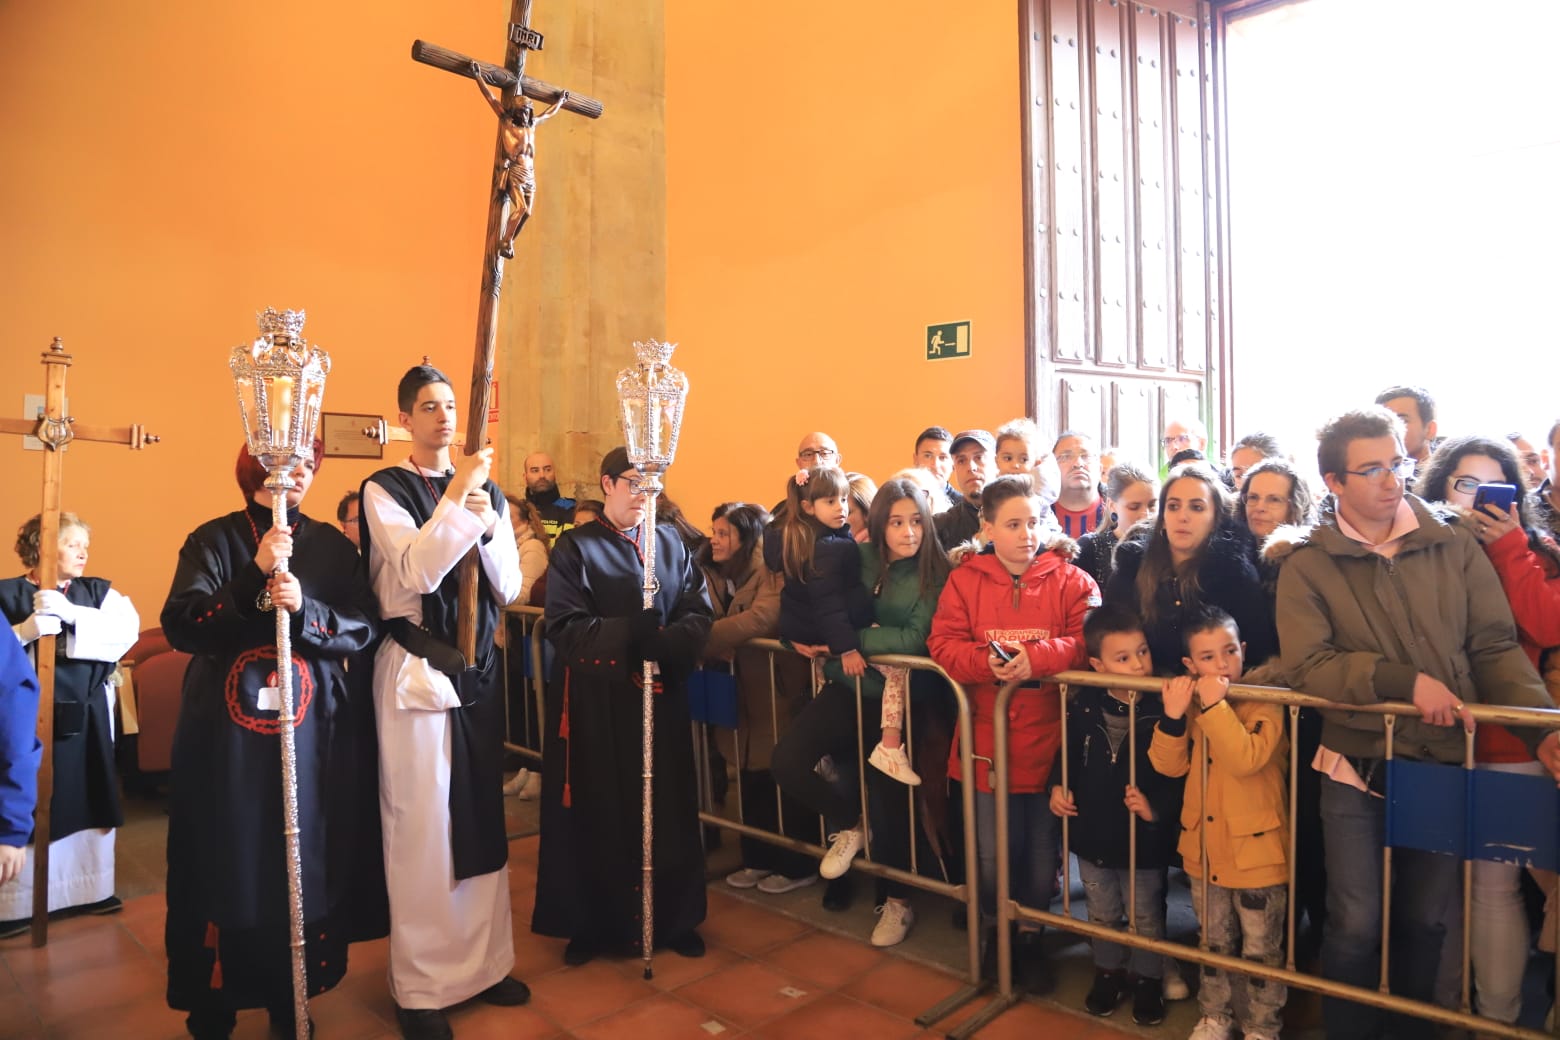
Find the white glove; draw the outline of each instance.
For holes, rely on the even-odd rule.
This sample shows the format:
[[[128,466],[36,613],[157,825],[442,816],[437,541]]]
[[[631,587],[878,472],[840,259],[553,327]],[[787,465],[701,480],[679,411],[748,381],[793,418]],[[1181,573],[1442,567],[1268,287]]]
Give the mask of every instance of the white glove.
[[[35,613],[13,628],[17,637],[25,647],[44,635],[59,635],[63,624],[59,618],[51,615]]]
[[[65,624],[75,624],[79,612],[81,608],[70,602],[64,594],[56,590],[39,590],[34,597],[34,608],[37,613],[53,615]]]

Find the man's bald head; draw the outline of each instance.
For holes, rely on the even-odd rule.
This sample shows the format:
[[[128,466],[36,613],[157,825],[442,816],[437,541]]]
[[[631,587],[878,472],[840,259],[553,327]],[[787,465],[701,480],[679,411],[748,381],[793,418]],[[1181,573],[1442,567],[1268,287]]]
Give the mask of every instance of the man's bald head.
[[[806,469],[818,465],[832,465],[837,467],[841,465],[841,458],[835,442],[828,434],[821,432],[813,432],[806,434],[799,444],[796,462],[798,468]]]
[[[552,457],[544,452],[533,452],[524,458],[524,477],[528,493],[545,493],[555,491],[557,487]]]

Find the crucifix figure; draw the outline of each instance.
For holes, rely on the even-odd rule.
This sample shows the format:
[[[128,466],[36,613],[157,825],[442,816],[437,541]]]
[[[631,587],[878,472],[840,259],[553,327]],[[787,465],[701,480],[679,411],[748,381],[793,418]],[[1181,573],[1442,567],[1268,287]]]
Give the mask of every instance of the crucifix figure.
[[[595,119],[602,114],[602,102],[524,75],[527,53],[542,50],[544,37],[529,26],[532,0],[512,0],[504,67],[494,66],[420,40],[413,42],[412,59],[458,75],[474,78],[500,118],[496,142],[491,194],[486,232],[471,387],[466,420],[469,428],[462,450],[467,456],[482,450],[485,440],[478,425],[488,416],[495,351],[497,309],[503,281],[505,260],[513,256],[513,237],[529,217],[534,190],[534,135],[536,124],[560,108]],[[458,649],[469,662],[477,659],[476,631],[478,555],[474,550],[462,561]],[[528,99],[552,105],[540,118],[530,112]],[[503,92],[495,102],[485,85],[497,86]]]
[[[87,426],[65,415],[65,379],[73,357],[65,352],[61,338],[55,337],[41,358],[46,370],[45,410],[42,418],[0,419],[0,434],[36,436],[45,448],[39,545],[43,548],[38,563],[39,588],[49,590],[57,588],[59,526],[63,472],[63,449],[74,440],[124,444],[136,451],[160,440],[138,423],[127,427]],[[34,947],[47,943],[49,880],[50,806],[53,795],[54,691],[57,635],[44,634],[37,641],[37,670],[40,690],[38,734],[43,750],[38,780],[34,838],[34,869],[32,939]]]
[[[513,242],[530,215],[535,192],[535,130],[544,122],[552,117],[568,99],[570,93],[563,91],[561,98],[540,115],[536,115],[529,99],[517,91],[508,106],[492,93],[482,76],[480,63],[473,61],[471,65],[472,75],[481,93],[500,120],[500,148],[504,155],[494,192],[507,196],[508,212],[499,241],[499,255],[506,259],[514,259]]]

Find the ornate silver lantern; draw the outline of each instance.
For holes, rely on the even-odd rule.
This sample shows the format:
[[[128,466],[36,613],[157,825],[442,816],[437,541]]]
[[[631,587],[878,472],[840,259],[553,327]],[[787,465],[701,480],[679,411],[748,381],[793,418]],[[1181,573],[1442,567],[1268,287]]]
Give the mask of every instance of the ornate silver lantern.
[[[647,494],[643,542],[643,607],[652,608],[659,585],[655,573],[655,530],[657,497],[663,488],[660,477],[674,460],[688,388],[687,376],[669,364],[676,344],[653,340],[633,343],[638,363],[622,370],[616,380],[623,436],[628,456],[640,475],[635,488]],[[643,976],[652,978],[653,924],[653,823],[654,668],[648,660],[642,666],[642,747],[643,779],[642,804],[642,940]]]
[[[249,346],[235,346],[229,359],[249,451],[267,471],[265,486],[272,494],[273,525],[283,528],[287,523],[287,493],[294,485],[290,474],[303,459],[311,457],[331,358],[324,352],[307,344],[302,335],[306,312],[268,308],[257,316],[260,334]],[[295,744],[292,655],[289,611],[275,610],[278,691],[287,875],[288,884],[294,1009],[298,1040],[307,1040],[309,1033]],[[275,573],[285,573],[289,563],[279,560]]]
[[[652,340],[634,343],[637,364],[620,371],[616,383],[624,438],[629,458],[641,474],[641,487],[648,492],[662,490],[658,478],[672,462],[675,455],[688,388],[687,376],[669,364],[676,344]]]

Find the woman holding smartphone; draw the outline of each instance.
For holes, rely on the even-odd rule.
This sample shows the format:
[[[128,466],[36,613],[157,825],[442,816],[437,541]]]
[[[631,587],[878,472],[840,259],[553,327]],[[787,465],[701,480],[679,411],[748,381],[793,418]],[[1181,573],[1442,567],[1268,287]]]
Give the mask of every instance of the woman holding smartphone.
[[[1537,668],[1546,652],[1560,645],[1560,547],[1536,529],[1529,514],[1520,460],[1506,440],[1471,436],[1449,440],[1438,449],[1417,483],[1416,490],[1425,500],[1444,503],[1457,511],[1484,547],[1508,597],[1521,646]],[[1475,859],[1473,867],[1473,926],[1471,951],[1479,1013],[1500,1022],[1515,1023],[1521,1005],[1521,984],[1530,942],[1517,866]],[[1541,776],[1544,772],[1519,739],[1504,727],[1483,723],[1475,733],[1475,758],[1480,768]],[[1457,949],[1449,929],[1446,950]]]

